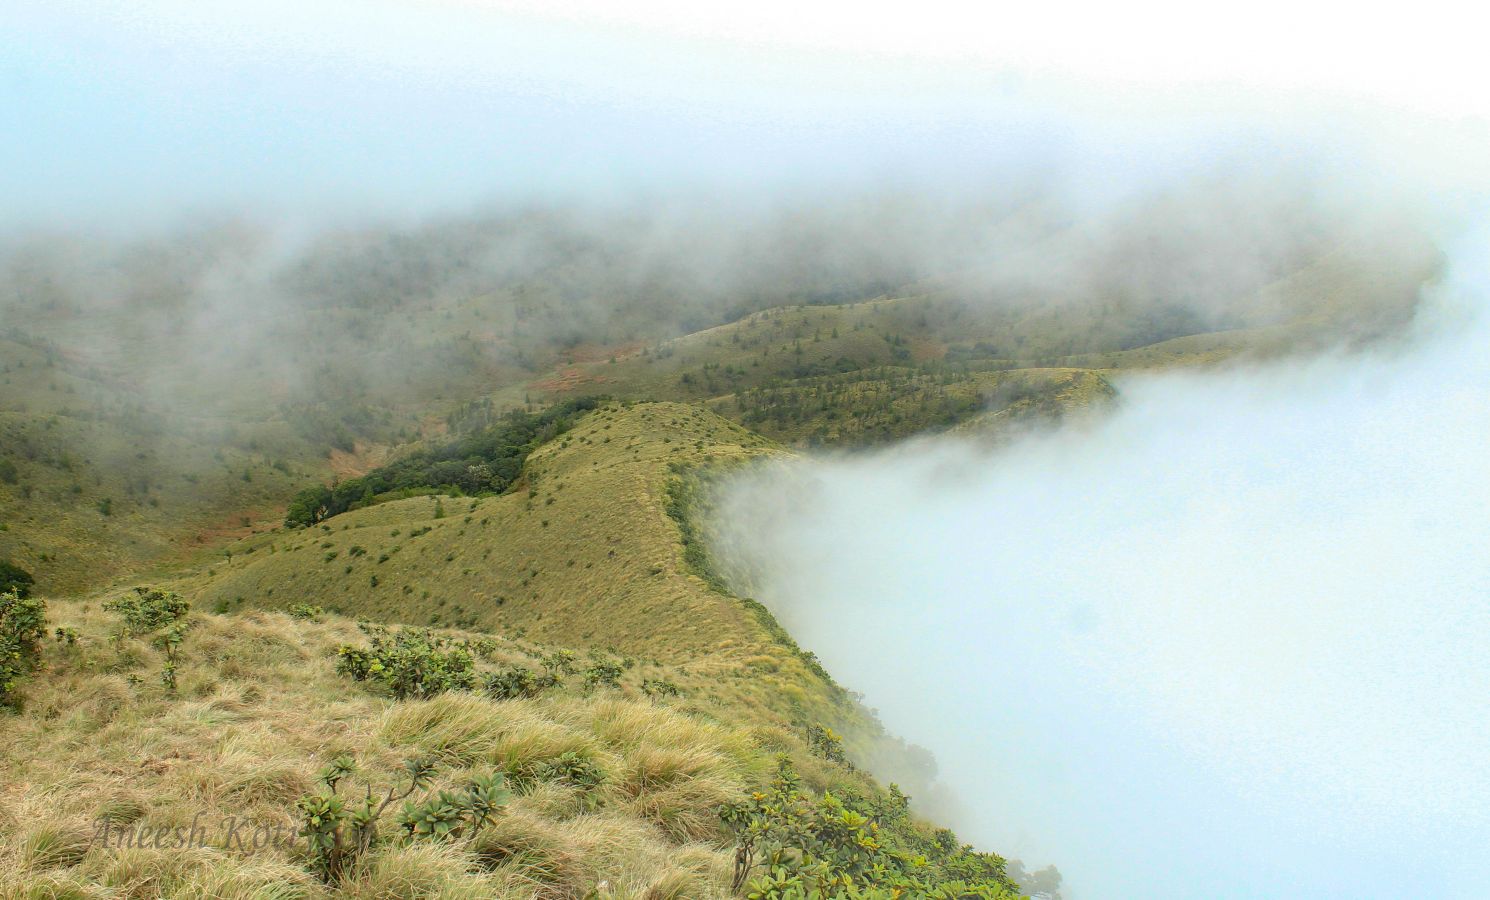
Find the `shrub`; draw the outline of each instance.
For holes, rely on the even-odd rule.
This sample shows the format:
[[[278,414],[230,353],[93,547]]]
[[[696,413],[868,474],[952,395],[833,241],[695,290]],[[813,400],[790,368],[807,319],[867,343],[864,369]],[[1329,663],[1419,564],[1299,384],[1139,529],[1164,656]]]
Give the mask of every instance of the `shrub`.
[[[379,824],[387,808],[402,800],[405,805],[397,818],[407,839],[453,840],[494,821],[511,797],[499,772],[469,779],[460,791],[441,791],[416,802],[409,799],[416,791],[429,785],[435,771],[435,762],[427,756],[406,760],[404,776],[382,791],[375,792],[371,784],[364,781],[363,798],[349,805],[339,791],[340,785],[357,771],[354,758],[340,755],[320,773],[318,790],[296,802],[303,822],[299,834],[307,840],[311,868],[327,885],[339,882],[360,857],[379,841]]]
[[[589,791],[605,783],[607,776],[604,770],[594,760],[573,751],[566,751],[556,758],[548,761],[537,767],[535,774],[538,778],[549,781],[555,781]]]
[[[360,681],[375,680],[385,685],[397,699],[413,698],[426,699],[450,690],[469,689],[475,685],[476,677],[472,656],[468,650],[434,634],[429,629],[409,628],[391,631],[379,625],[359,625],[369,637],[371,646],[365,649],[343,644],[338,650],[338,671]]]
[[[524,667],[513,667],[505,670],[488,674],[484,682],[484,690],[492,699],[503,700],[518,699],[535,696],[547,688],[555,685],[558,681],[549,674],[539,675]]]
[[[841,736],[828,727],[820,723],[808,726],[807,733],[807,740],[810,751],[820,758],[852,768],[844,753]]]
[[[21,678],[36,668],[40,642],[46,633],[45,604],[41,599],[23,596],[13,590],[0,593],[0,706],[14,707],[17,703],[16,688]]]
[[[888,898],[909,896],[956,900],[1013,900],[1020,892],[1007,874],[1005,861],[997,855],[973,851],[944,829],[927,837],[909,818],[907,797],[892,787],[887,799],[877,803],[804,793],[789,759],[781,758],[773,785],[743,800],[723,805],[718,813],[736,837],[732,889],[737,892],[748,886],[747,895],[754,900],[824,900],[831,897]]]
[[[32,574],[22,568],[7,560],[0,560],[0,593],[11,592],[24,599],[28,597],[34,584],[34,578]]]
[[[119,613],[124,620],[123,631],[124,635],[149,633],[184,618],[190,609],[190,603],[174,592],[136,586],[132,592],[105,602],[104,609]]]
[[[675,696],[681,696],[681,690],[677,684],[665,679],[643,679],[641,686],[643,693],[650,697]]]
[[[176,675],[178,658],[177,654],[189,623],[178,621],[166,627],[156,637],[153,642],[157,648],[165,652],[166,658],[162,673],[162,683],[168,691],[174,693],[177,687]]]
[[[299,620],[320,621],[325,612],[322,606],[303,603],[292,604],[289,609],[288,612],[291,617]]]
[[[541,663],[547,674],[557,680],[572,674],[575,670],[574,665],[575,655],[572,651],[564,650],[556,650],[543,657]]]
[[[613,688],[619,687],[619,680],[625,670],[621,662],[612,660],[596,660],[584,671],[584,680],[586,688],[590,690],[603,686]]]

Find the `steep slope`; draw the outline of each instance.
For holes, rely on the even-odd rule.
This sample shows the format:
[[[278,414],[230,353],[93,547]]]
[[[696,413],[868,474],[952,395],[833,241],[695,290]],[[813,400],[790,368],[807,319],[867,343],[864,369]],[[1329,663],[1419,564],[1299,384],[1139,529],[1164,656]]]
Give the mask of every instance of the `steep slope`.
[[[400,702],[336,673],[337,647],[365,640],[346,618],[311,623],[268,611],[226,616],[196,613],[182,647],[179,690],[171,696],[157,682],[163,658],[146,638],[115,638],[117,623],[94,602],[52,603],[50,624],[72,630],[76,642],[46,647],[45,670],[25,684],[25,712],[0,719],[0,897],[139,898],[367,898],[446,897],[576,900],[587,897],[718,898],[729,896],[733,849],[717,810],[769,777],[778,752],[789,754],[808,786],[846,796],[884,796],[864,775],[813,755],[799,733],[763,722],[721,724],[732,711],[698,696],[708,677],[642,663],[625,673],[615,688],[585,689],[577,677],[537,698],[499,701],[468,692]],[[381,787],[399,780],[402,760],[431,752],[442,761],[433,789],[455,788],[467,777],[496,769],[507,773],[517,793],[494,823],[468,840],[443,844],[385,841],[333,889],[322,885],[308,870],[295,801],[315,791],[317,770],[343,752],[355,754],[361,775]],[[483,660],[533,666],[546,648],[484,635],[450,635],[482,642]],[[639,688],[647,678],[668,680],[683,692],[675,700],[649,696]],[[171,846],[178,832],[195,826],[205,846]],[[164,845],[120,846],[141,832],[164,835]]]
[[[342,613],[384,621],[503,629],[565,644],[611,646],[630,652],[678,656],[756,640],[747,617],[721,600],[681,567],[677,525],[665,512],[669,467],[738,460],[772,448],[767,441],[707,411],[674,402],[603,407],[529,457],[522,482],[509,494],[485,498],[419,497],[387,502],[333,517],[320,526],[259,537],[228,548],[226,558],[179,584],[208,608],[285,607],[300,601],[314,601]]]

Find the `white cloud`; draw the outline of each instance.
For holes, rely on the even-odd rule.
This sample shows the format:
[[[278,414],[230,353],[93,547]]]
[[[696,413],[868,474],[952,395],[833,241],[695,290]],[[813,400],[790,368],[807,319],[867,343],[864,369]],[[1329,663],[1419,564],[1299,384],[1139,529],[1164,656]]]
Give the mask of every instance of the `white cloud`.
[[[1477,862],[1490,835],[1490,723],[1483,706],[1490,689],[1490,462],[1490,327],[1477,314],[1486,307],[1490,255],[1483,234],[1456,250],[1454,279],[1410,351],[1227,371],[1135,377],[1122,384],[1122,409],[1094,426],[1031,437],[999,452],[943,437],[855,457],[811,459],[736,486],[727,515],[733,548],[761,572],[761,595],[798,639],[881,712],[892,731],[934,750],[950,788],[964,800],[966,836],[1036,863],[1055,861],[1083,897],[1400,896],[1407,877],[1413,896],[1481,897],[1490,884]]]

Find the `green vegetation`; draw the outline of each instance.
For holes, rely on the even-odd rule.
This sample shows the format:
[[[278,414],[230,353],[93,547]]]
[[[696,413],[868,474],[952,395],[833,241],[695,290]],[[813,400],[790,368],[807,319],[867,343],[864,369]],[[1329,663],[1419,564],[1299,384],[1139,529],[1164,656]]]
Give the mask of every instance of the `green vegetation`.
[[[165,626],[177,623],[186,616],[190,609],[190,603],[174,592],[144,587],[136,587],[131,591],[104,602],[102,608],[118,613],[122,619],[122,633],[127,636],[147,634]]]
[[[435,448],[418,451],[360,477],[349,479],[329,487],[321,486],[302,491],[290,502],[284,523],[289,527],[306,527],[352,509],[367,505],[398,491],[405,497],[415,492],[446,489],[471,494],[502,493],[520,476],[525,459],[536,447],[569,429],[575,416],[593,409],[603,401],[595,397],[565,401],[535,414],[515,410],[481,431]],[[434,518],[444,518],[444,509],[437,497]]]
[[[379,825],[385,811],[397,801],[405,803],[397,819],[408,839],[447,842],[491,824],[509,798],[499,773],[471,777],[457,794],[443,790],[417,801],[407,799],[417,790],[428,787],[435,774],[436,762],[425,756],[406,761],[406,786],[392,785],[379,797],[368,784],[362,802],[350,809],[338,792],[341,782],[356,772],[355,759],[341,755],[319,774],[319,791],[301,798],[296,804],[304,819],[299,834],[307,840],[311,867],[324,883],[335,885],[343,881],[358,860],[375,847],[379,840]]]
[[[723,806],[719,814],[737,838],[731,887],[752,900],[820,900],[845,897],[891,900],[905,895],[943,900],[1014,900],[1020,889],[1007,875],[1005,860],[995,854],[977,853],[944,830],[928,834],[910,820],[907,798],[892,786],[886,797],[841,799],[828,792],[817,795],[801,790],[801,781],[789,758],[782,758],[770,787],[753,793],[748,799]]]
[[[361,622],[360,627],[372,643],[369,650],[346,644],[338,648],[338,671],[358,681],[375,681],[384,685],[393,696],[399,699],[416,698],[426,699],[447,691],[475,687],[477,674],[471,652],[465,646],[456,646],[427,629],[410,628],[390,630],[381,626]]]
[[[21,679],[38,666],[40,643],[47,630],[45,603],[41,599],[24,596],[13,590],[0,591],[0,707],[14,707],[18,705],[17,689]]]
[[[35,578],[27,571],[9,561],[0,560],[0,593],[12,592],[23,598],[29,596]]]

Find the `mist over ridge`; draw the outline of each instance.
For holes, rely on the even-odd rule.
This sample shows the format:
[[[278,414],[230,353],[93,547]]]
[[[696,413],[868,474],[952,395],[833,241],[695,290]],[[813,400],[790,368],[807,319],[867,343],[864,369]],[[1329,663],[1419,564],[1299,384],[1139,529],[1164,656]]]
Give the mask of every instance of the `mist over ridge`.
[[[1490,749],[1490,730],[1479,711],[1490,677],[1478,647],[1489,622],[1490,470],[1483,453],[1490,439],[1489,254],[1483,229],[1449,244],[1450,271],[1421,310],[1408,345],[1301,360],[1123,377],[1116,412],[993,447],[974,438],[941,436],[858,455],[809,457],[739,478],[726,493],[718,548],[795,635],[908,740],[934,748],[955,807],[936,808],[969,834],[1030,861],[1056,861],[1073,897],[1399,896],[1406,871],[1418,896],[1477,898],[1490,887],[1474,860],[1490,833],[1490,785],[1479,762]]]

